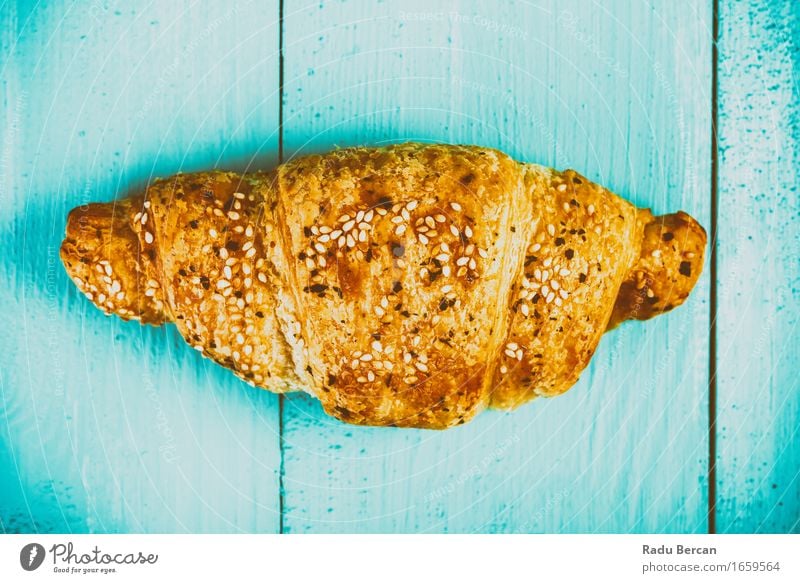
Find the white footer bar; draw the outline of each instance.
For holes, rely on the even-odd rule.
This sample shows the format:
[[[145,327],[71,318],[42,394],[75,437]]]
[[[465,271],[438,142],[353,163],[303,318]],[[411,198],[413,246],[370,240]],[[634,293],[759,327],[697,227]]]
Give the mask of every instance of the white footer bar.
[[[337,581],[378,583],[444,581],[560,581],[717,581],[800,582],[800,539],[795,535],[312,535],[305,536],[253,535],[4,535],[0,537],[0,582],[59,580],[126,582],[184,581],[191,577],[204,581],[219,579],[231,583],[255,581]]]

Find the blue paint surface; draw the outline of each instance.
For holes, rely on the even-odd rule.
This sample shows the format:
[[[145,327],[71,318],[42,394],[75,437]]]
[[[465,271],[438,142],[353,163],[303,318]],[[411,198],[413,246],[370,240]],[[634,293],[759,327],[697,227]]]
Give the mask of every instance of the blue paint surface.
[[[212,168],[268,168],[284,158],[350,144],[378,144],[409,139],[480,144],[500,148],[521,160],[577,169],[637,204],[664,213],[684,209],[712,229],[712,7],[710,2],[652,2],[510,1],[500,11],[476,0],[445,2],[284,2],[282,36],[279,2],[191,1],[134,5],[114,0],[107,3],[13,2],[0,5],[0,278],[0,532],[706,532],[709,528],[709,378],[716,371],[716,529],[720,532],[797,532],[800,526],[797,364],[798,281],[797,96],[798,9],[782,2],[720,2],[718,276],[713,282],[709,265],[686,306],[648,323],[626,325],[606,337],[580,382],[562,397],[534,402],[512,413],[487,412],[466,426],[441,432],[353,427],[332,420],[306,395],[277,396],[248,387],[186,346],[173,327],[153,329],[102,316],[68,281],[56,254],[69,209],[86,202],[120,197],[156,176]],[[712,308],[717,308],[717,353],[710,353]]]

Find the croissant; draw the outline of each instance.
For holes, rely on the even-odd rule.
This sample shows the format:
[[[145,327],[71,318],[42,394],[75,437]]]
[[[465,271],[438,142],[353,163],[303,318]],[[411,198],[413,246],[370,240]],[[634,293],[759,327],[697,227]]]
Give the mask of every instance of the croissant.
[[[60,257],[76,286],[105,313],[156,325],[173,322],[190,345],[251,384],[279,393],[304,390],[318,398],[327,413],[347,423],[444,429],[465,422],[487,407],[510,409],[536,397],[558,395],[572,386],[588,363],[603,333],[626,320],[645,320],[682,304],[697,281],[704,261],[706,234],[698,222],[683,212],[656,217],[576,173],[517,162],[499,151],[478,147],[407,143],[381,148],[351,148],[295,159],[267,172],[240,174],[221,171],[184,174],[154,181],[144,192],[112,203],[83,205],[70,211]]]

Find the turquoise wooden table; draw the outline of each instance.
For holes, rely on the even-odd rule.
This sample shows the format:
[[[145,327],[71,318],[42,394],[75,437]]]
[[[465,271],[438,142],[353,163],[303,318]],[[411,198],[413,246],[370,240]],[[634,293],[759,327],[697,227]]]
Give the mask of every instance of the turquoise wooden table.
[[[135,2],[19,2],[0,4],[0,238],[2,245],[0,300],[0,531],[23,532],[800,532],[800,394],[798,390],[800,294],[800,98],[800,3],[762,0],[591,2],[575,0],[399,2],[318,0]],[[158,176],[211,168],[266,168],[292,156],[353,144],[380,144],[407,139],[481,144],[502,149],[520,160],[577,170],[658,214],[684,209],[717,235],[701,281],[686,306],[646,324],[628,324],[607,336],[579,384],[562,397],[534,402],[513,413],[488,412],[465,426],[442,432],[350,427],[326,417],[316,403],[300,394],[283,398],[249,387],[187,347],[172,327],[153,329],[102,316],[69,282],[56,255],[69,209],[89,201],[114,199]]]

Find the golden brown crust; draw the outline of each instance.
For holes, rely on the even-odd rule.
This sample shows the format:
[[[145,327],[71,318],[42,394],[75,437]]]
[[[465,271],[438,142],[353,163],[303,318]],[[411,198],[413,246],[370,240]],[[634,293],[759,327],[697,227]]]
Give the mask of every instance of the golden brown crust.
[[[516,162],[496,150],[467,146],[405,144],[377,149],[353,148],[291,161],[272,172],[241,176],[223,171],[181,175],[153,183],[144,194],[109,205],[93,205],[71,212],[61,256],[78,286],[105,311],[155,324],[173,320],[190,344],[252,384],[278,392],[301,389],[316,395],[329,414],[351,423],[441,428],[463,423],[487,406],[511,408],[538,395],[551,396],[567,390],[585,367],[605,330],[625,319],[645,319],[680,304],[696,281],[704,258],[705,232],[683,212],[656,219],[572,171],[561,172]]]

